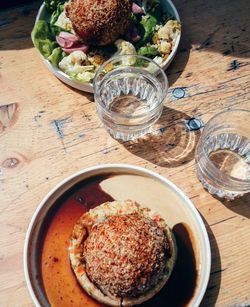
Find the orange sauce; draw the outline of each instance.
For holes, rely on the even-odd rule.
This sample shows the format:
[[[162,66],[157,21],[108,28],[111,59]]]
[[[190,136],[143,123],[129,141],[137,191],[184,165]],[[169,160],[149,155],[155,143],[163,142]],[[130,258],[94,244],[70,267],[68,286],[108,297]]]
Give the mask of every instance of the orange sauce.
[[[59,307],[78,306],[86,306],[90,307],[103,306],[86,294],[79,285],[75,276],[71,268],[68,253],[69,238],[75,223],[80,217],[84,213],[89,209],[94,207],[104,202],[113,200],[111,197],[101,190],[98,184],[98,180],[93,180],[95,181],[87,183],[78,190],[72,193],[69,197],[58,204],[58,209],[52,217],[48,224],[42,247],[41,256],[41,272],[45,293],[46,291],[47,298],[51,306]]]

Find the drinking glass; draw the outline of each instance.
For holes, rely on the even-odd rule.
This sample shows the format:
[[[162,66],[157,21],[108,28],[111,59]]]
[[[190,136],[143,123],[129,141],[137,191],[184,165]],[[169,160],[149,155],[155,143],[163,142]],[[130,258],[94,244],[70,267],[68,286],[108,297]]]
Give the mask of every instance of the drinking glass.
[[[164,72],[157,63],[150,59],[142,56],[134,55],[122,55],[110,59],[100,66],[97,72],[93,83],[96,106],[99,117],[107,130],[115,138],[125,141],[138,138],[149,132],[153,124],[158,120],[161,115],[163,107],[163,101],[167,93],[168,87],[168,81]]]
[[[250,111],[239,109],[227,110],[216,115],[209,120],[202,133],[196,149],[195,159],[196,165],[197,175],[203,186],[211,193],[221,198],[225,198],[231,200],[246,193],[250,192]]]

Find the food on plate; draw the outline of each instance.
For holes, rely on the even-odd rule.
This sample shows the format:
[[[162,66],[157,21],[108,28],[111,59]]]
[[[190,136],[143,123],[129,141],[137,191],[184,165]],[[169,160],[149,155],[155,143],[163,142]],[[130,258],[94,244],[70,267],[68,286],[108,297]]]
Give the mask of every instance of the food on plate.
[[[87,82],[94,78],[94,74],[92,71],[95,66],[88,60],[87,56],[84,52],[80,51],[75,51],[70,54],[62,59],[59,64],[60,69],[69,75],[74,76],[79,79],[80,82],[81,80]]]
[[[174,238],[171,231],[163,218],[151,210],[143,207],[131,200],[119,201],[107,202],[84,214],[75,225],[70,240],[69,254],[72,268],[80,284],[87,293],[100,302],[112,306],[132,306],[146,301],[158,293],[167,281],[173,269],[176,258],[176,247]]]
[[[71,21],[75,32],[86,42],[96,45],[106,45],[112,43],[114,43],[117,38],[125,34],[129,27],[132,13],[132,4],[131,0],[70,0],[65,6],[66,15]]]
[[[133,54],[137,54],[148,57],[156,61],[159,65],[163,65],[171,53],[181,32],[181,24],[165,11],[159,0],[138,1],[126,0],[90,0],[45,0],[45,12],[35,24],[31,36],[35,47],[39,50],[43,57],[49,61],[53,66],[58,68],[66,74],[72,79],[78,82],[91,83],[99,66],[106,60],[115,55]],[[77,61],[77,68],[71,60],[83,58],[82,62]],[[91,61],[95,57],[102,59],[94,64]],[[65,68],[65,62],[69,63]],[[128,63],[130,66],[134,63]]]

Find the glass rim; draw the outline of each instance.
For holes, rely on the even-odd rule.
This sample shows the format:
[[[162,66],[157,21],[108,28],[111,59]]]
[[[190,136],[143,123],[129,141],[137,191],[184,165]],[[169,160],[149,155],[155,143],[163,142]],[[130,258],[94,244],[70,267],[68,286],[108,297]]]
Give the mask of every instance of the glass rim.
[[[201,149],[207,161],[208,165],[208,166],[214,175],[220,175],[220,177],[223,177],[227,179],[227,180],[231,180],[231,182],[238,184],[250,184],[250,178],[248,179],[242,179],[229,175],[228,175],[223,172],[218,168],[216,166],[211,160],[209,157],[209,156],[205,150],[203,145]],[[227,109],[216,114],[210,118],[206,124],[202,134],[204,133],[207,132],[204,130],[208,130],[208,125],[215,119],[219,117],[220,115],[225,114],[232,112],[241,112],[248,113],[250,116],[250,112],[249,110],[241,109]],[[201,134],[201,139],[202,137],[202,135]]]
[[[97,91],[97,79],[104,67],[111,62],[121,59],[133,56],[137,58],[142,59],[150,63],[151,63],[157,67],[157,71],[160,71],[161,75],[162,75],[164,80],[163,79],[164,86],[162,87],[162,91],[161,98],[157,104],[150,111],[152,112],[156,110],[161,107],[162,107],[162,103],[166,96],[169,88],[169,84],[168,79],[164,71],[154,60],[147,57],[135,54],[125,54],[123,55],[113,56],[102,64],[97,70],[93,80],[93,85],[95,100],[97,104],[101,106],[103,111],[109,115],[113,115],[119,118],[131,118],[131,115],[121,115],[113,111],[108,110],[104,105],[100,103],[96,96],[98,93],[98,97],[100,91]],[[138,118],[142,118],[146,115],[144,114],[140,115],[136,115],[132,117],[135,119]],[[132,66],[130,67],[135,67],[132,65],[127,65],[127,67]]]
[[[205,129],[211,122],[212,121],[221,115],[224,114],[232,112],[240,112],[249,113],[250,116],[250,110],[242,109],[227,109],[223,111],[222,111],[218,113],[217,113],[210,118],[205,125],[204,131]]]

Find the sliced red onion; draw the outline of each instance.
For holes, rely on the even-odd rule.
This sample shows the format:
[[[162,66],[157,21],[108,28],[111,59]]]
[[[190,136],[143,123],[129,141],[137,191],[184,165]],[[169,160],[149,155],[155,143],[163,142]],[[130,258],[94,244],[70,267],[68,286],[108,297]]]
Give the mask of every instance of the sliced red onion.
[[[136,14],[144,14],[145,13],[144,9],[135,3],[133,1],[132,6],[132,12]]]
[[[62,31],[62,32],[59,33],[59,37],[60,37],[66,40],[71,41],[75,43],[79,41],[79,37],[78,37],[75,35],[71,33]]]
[[[77,36],[67,32],[62,32],[64,31],[60,32],[58,36],[56,36],[56,40],[59,45],[64,48],[68,48],[72,47],[75,43],[79,42],[79,38]]]
[[[64,48],[69,48],[73,46],[74,42],[67,40],[66,40],[63,38],[59,36],[56,36],[56,40],[59,45]]]
[[[78,44],[73,47],[69,48],[62,48],[62,50],[66,53],[71,53],[75,51],[80,51],[87,52],[89,47],[88,45],[84,44]]]

